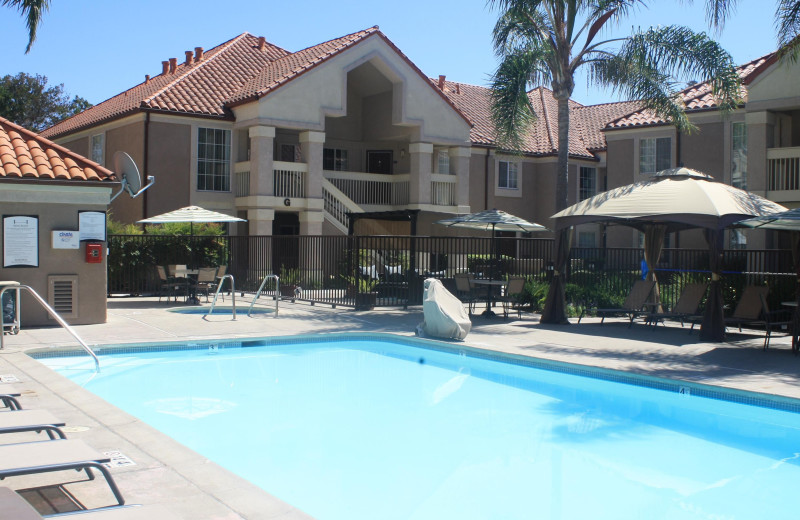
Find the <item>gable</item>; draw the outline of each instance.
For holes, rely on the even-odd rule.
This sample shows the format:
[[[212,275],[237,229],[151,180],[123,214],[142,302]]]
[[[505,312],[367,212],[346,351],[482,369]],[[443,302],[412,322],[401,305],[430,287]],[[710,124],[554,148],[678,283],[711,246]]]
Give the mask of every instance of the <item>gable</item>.
[[[340,117],[348,114],[348,76],[352,85],[363,87],[365,97],[384,98],[390,99],[390,124],[399,127],[406,127],[412,140],[461,143],[469,142],[470,124],[464,115],[436,88],[420,72],[410,61],[379,33],[373,33],[350,47],[293,75],[288,81],[271,88],[258,100],[232,107],[238,121],[258,118],[263,124],[281,127],[324,130],[326,117]],[[380,79],[366,85],[364,70],[376,71]]]

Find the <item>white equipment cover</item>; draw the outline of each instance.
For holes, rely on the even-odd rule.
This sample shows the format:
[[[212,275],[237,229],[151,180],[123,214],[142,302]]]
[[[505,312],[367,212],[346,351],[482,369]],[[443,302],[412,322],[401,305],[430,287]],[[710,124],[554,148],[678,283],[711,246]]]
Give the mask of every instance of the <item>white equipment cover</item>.
[[[471,329],[471,321],[461,301],[457,298],[444,287],[440,280],[433,278],[429,278],[424,281],[423,309],[424,315],[424,321],[421,326],[426,335],[443,338],[463,340]]]

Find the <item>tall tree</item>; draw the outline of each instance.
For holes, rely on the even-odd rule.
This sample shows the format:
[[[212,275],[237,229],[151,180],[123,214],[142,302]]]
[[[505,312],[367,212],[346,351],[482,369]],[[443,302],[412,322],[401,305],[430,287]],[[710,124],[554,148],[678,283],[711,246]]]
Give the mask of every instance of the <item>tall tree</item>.
[[[720,109],[728,112],[740,103],[740,81],[731,56],[709,37],[679,26],[658,27],[636,32],[626,38],[598,39],[607,27],[618,22],[636,8],[645,5],[643,0],[489,0],[490,5],[499,7],[502,13],[494,29],[494,47],[502,61],[492,79],[492,111],[498,146],[510,150],[520,150],[523,136],[537,117],[527,94],[527,88],[549,83],[558,105],[558,158],[555,202],[557,211],[566,208],[568,199],[569,101],[574,89],[576,72],[584,66],[588,69],[590,81],[599,86],[608,87],[629,99],[639,100],[685,133],[695,129],[684,112],[681,98],[675,94],[680,81],[696,77],[709,78]],[[568,256],[569,230],[562,230],[557,236],[555,271],[541,319],[542,323],[566,323],[563,268]]]
[[[20,11],[21,15],[26,19],[26,23],[29,33],[29,41],[27,45],[25,53],[29,53],[36,38],[38,27],[42,20],[45,12],[49,9],[50,4],[50,0],[0,0],[0,5],[16,8]]]
[[[777,33],[778,47],[781,54],[789,56],[794,61],[800,60],[800,0],[777,0],[776,5],[775,22]],[[739,0],[707,0],[707,20],[711,26],[721,30],[725,22],[735,11]]]
[[[78,96],[71,98],[65,93],[63,84],[47,87],[47,77],[40,75],[29,75],[25,73],[20,73],[15,76],[7,75],[0,79],[0,116],[5,118],[30,130],[38,132],[59,122],[92,106],[88,101]]]

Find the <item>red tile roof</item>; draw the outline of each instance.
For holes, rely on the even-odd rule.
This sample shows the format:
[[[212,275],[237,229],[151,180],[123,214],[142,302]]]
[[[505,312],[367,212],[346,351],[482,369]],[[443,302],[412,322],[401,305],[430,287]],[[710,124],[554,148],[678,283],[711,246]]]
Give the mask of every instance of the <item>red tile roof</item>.
[[[225,119],[234,119],[229,108],[265,96],[303,73],[373,35],[381,37],[424,78],[423,74],[375,26],[292,53],[264,41],[264,50],[259,49],[259,38],[245,33],[206,52],[201,60],[190,63],[179,63],[174,73],[163,73],[44,131],[42,135],[52,138],[61,136],[142,110],[188,114]],[[449,99],[442,95],[445,101],[452,105]]]
[[[717,101],[712,92],[710,81],[707,81],[692,85],[679,92],[687,112],[710,110],[718,108]],[[607,124],[606,129],[618,129],[652,125],[664,125],[669,123],[665,118],[656,115],[652,109],[643,109],[630,113]],[[746,86],[775,61],[775,52],[751,61],[741,66],[737,67],[737,71],[742,81],[743,85],[741,92],[742,99],[746,102],[747,94]]]
[[[601,130],[606,123],[638,108],[638,102],[624,102],[590,106],[585,106],[570,100],[570,155],[585,158],[594,158],[593,151],[605,149],[605,139]],[[491,92],[488,88],[453,82],[445,81],[444,92],[472,123],[471,140],[473,144],[491,146],[496,146],[494,127],[491,118]],[[543,87],[539,87],[527,93],[538,118],[530,132],[524,139],[523,152],[534,155],[557,155],[558,141],[558,104],[551,90]],[[431,79],[431,83],[438,84],[438,80]]]
[[[83,157],[5,119],[0,116],[0,179],[38,179],[74,181],[116,181],[113,173],[100,165]]]
[[[54,138],[140,111],[147,110],[171,113],[181,113],[228,119],[233,118],[225,106],[225,101],[236,93],[243,85],[268,64],[290,53],[274,45],[265,42],[264,51],[258,48],[258,37],[244,33],[204,53],[202,58],[187,65],[185,61],[178,64],[174,73],[162,73],[126,91],[96,105],[42,132],[45,137]]]

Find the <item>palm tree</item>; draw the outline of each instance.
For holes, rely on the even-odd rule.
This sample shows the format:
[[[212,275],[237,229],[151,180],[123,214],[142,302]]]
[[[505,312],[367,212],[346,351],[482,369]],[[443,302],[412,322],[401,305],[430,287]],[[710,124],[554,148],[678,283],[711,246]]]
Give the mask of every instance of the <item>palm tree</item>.
[[[498,146],[508,150],[520,150],[523,136],[537,117],[527,95],[527,88],[549,83],[558,104],[558,159],[556,189],[556,211],[567,207],[569,131],[569,101],[574,89],[576,71],[587,66],[590,80],[599,86],[611,88],[629,99],[636,99],[673,124],[682,132],[691,132],[694,127],[684,112],[681,98],[675,95],[678,79],[709,78],[720,110],[730,111],[740,104],[740,81],[731,56],[704,33],[697,34],[685,27],[675,26],[652,28],[621,38],[598,40],[603,30],[626,16],[635,8],[645,4],[640,0],[489,0],[490,5],[499,7],[502,12],[493,32],[494,48],[502,61],[492,79],[492,112]],[[563,323],[567,321],[564,306],[564,279],[557,264],[541,321],[547,323]],[[557,235],[557,261],[566,260],[566,249],[569,239],[568,230]]]
[[[778,0],[776,10],[776,23],[778,46],[781,55],[789,56],[794,61],[800,60],[800,0]],[[707,0],[707,18],[710,25],[718,29],[722,28],[726,20],[735,10],[738,0]]]
[[[658,27],[638,32],[626,38],[596,41],[603,29],[618,21],[643,2],[639,0],[598,0],[591,2],[575,0],[490,0],[490,5],[499,6],[503,12],[495,27],[493,35],[495,50],[502,60],[492,79],[492,112],[499,147],[510,150],[519,150],[526,131],[537,117],[527,96],[527,88],[549,83],[558,104],[558,177],[556,189],[556,210],[564,209],[567,204],[567,178],[569,131],[569,100],[573,92],[577,70],[588,66],[590,80],[599,86],[609,87],[629,99],[637,99],[671,122],[683,133],[695,129],[684,112],[681,100],[674,95],[679,78],[713,78],[712,85],[721,110],[730,111],[740,103],[740,81],[731,56],[704,33],[698,34],[685,27],[675,26]]]
[[[29,41],[27,45],[25,53],[29,53],[35,40],[38,27],[45,13],[49,8],[50,4],[50,0],[0,0],[0,5],[17,8],[26,20],[26,24],[29,32]]]

